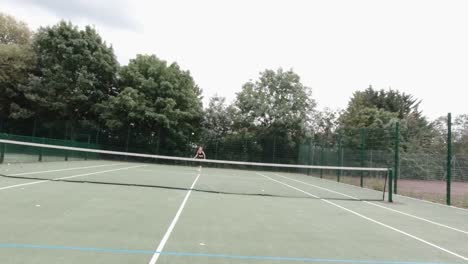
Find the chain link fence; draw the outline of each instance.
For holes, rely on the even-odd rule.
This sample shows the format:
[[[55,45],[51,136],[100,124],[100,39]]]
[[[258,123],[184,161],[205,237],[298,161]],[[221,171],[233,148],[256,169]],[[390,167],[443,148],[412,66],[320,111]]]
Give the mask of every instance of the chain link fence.
[[[254,134],[244,133],[235,133],[207,139],[202,144],[208,159],[326,166],[369,167],[393,168],[395,175],[394,189],[395,193],[440,203],[444,203],[462,207],[468,207],[468,126],[456,123],[452,127],[451,119],[447,118],[445,126],[427,131],[419,131],[403,123],[394,123],[382,128],[366,128],[354,129],[340,128],[329,135],[313,136],[296,142],[287,137],[287,133],[280,135],[265,135],[260,138]],[[73,126],[67,121],[47,123],[36,120],[20,121],[0,121],[0,132],[46,140],[50,144],[86,147],[129,152],[189,157],[193,156],[196,148],[195,139],[189,138],[183,146],[169,140],[161,140],[161,131],[147,132],[130,125],[125,129],[114,131],[99,128],[85,122],[75,122]],[[319,172],[319,176],[345,182],[348,176],[337,170],[337,173]]]

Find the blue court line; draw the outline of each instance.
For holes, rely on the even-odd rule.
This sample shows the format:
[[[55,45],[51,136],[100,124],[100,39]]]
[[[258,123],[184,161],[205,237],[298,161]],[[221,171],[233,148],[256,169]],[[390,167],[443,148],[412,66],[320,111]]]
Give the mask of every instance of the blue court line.
[[[367,260],[332,259],[297,257],[262,256],[248,256],[238,255],[216,254],[202,253],[180,252],[161,251],[163,252],[148,250],[115,249],[107,248],[92,248],[86,247],[64,246],[35,245],[29,244],[0,244],[0,248],[29,249],[42,249],[57,250],[80,251],[94,252],[113,253],[140,254],[152,255],[158,253],[162,255],[166,255],[184,257],[206,257],[211,258],[232,259],[255,260],[287,261],[315,262],[330,263],[346,263],[369,264],[447,264],[445,263],[419,262],[397,261]]]

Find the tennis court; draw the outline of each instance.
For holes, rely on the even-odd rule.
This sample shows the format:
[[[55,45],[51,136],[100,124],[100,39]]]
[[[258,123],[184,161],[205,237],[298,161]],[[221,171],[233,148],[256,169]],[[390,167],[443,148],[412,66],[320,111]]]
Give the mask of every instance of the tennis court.
[[[149,157],[134,158],[124,155],[117,159],[106,153],[98,157],[98,150],[84,156],[74,155],[66,148],[47,155],[43,148],[35,146],[10,146],[5,143],[7,150],[0,167],[0,227],[0,263],[257,263],[385,263],[392,264],[415,263],[468,263],[468,211],[400,196],[393,197],[393,203],[389,203],[384,195],[389,191],[384,188],[362,188],[344,180],[356,174],[346,172],[341,182],[315,176],[304,168],[263,168],[241,164],[226,166],[222,164],[195,163],[184,160],[180,162],[149,162]],[[367,172],[373,183],[385,182],[386,178],[376,172]],[[38,152],[42,161],[36,161]]]

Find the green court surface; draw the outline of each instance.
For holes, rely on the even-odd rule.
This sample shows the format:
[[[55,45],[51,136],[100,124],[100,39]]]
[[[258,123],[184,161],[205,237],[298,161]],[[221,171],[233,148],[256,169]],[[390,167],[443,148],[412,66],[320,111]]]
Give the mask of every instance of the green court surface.
[[[300,174],[211,168],[185,167],[139,163],[98,161],[47,162],[16,165],[5,163],[0,165],[0,175],[35,175],[50,179],[77,179],[101,182],[113,181],[119,184],[103,184],[0,177],[0,263],[162,263],[222,263],[375,263],[379,264],[468,263],[468,211],[398,196],[394,196],[394,203],[368,199],[361,200],[353,198],[379,196],[379,192]],[[129,186],[136,178],[144,184]]]

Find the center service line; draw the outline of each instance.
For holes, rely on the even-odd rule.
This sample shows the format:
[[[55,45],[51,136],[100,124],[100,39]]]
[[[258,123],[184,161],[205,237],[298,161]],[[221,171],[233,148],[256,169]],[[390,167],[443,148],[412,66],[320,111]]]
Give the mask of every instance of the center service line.
[[[201,172],[199,172],[196,177],[191,186],[189,190],[185,196],[178,210],[171,223],[162,239],[159,244],[156,250],[149,263],[150,264],[154,264],[156,263],[168,240],[180,216],[193,189],[201,174]]]

